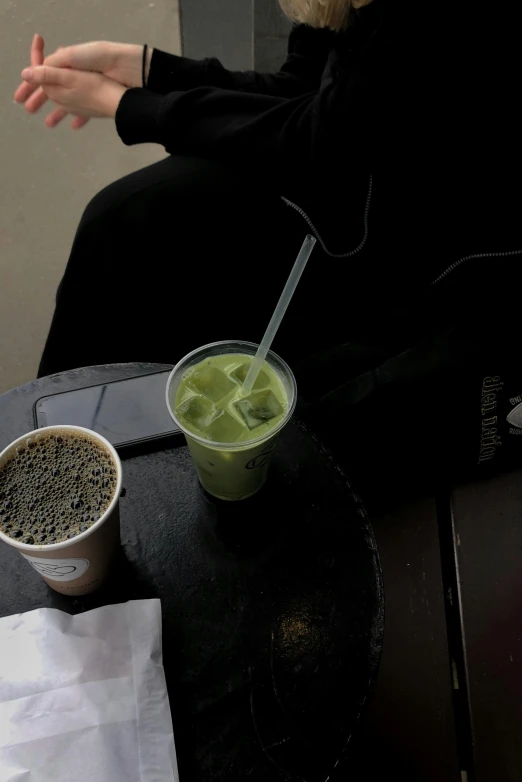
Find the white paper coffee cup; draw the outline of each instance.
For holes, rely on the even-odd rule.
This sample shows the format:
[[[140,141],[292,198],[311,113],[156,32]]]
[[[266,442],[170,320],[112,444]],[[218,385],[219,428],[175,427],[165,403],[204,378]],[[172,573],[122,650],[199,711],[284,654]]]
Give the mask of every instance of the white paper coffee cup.
[[[87,594],[98,588],[109,574],[115,553],[120,541],[119,507],[122,479],[122,468],[120,459],[114,448],[105,438],[91,430],[82,427],[69,425],[55,425],[30,432],[20,437],[4,449],[0,454],[0,468],[14,457],[17,448],[28,439],[53,434],[81,434],[88,437],[100,445],[110,454],[116,473],[116,486],[109,505],[103,515],[85,531],[70,539],[52,544],[26,544],[10,537],[0,530],[0,540],[18,551],[21,555],[42,577],[55,591],[73,596]]]

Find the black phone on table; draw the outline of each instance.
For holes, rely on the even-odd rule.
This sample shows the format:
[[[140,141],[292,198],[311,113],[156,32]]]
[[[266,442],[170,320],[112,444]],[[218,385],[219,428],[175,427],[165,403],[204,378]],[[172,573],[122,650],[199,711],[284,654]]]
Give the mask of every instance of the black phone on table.
[[[34,405],[35,427],[40,428],[51,425],[70,424],[86,427],[102,435],[124,455],[145,450],[155,450],[180,445],[184,442],[179,429],[171,418],[166,405],[165,392],[169,371],[163,371],[41,397]]]

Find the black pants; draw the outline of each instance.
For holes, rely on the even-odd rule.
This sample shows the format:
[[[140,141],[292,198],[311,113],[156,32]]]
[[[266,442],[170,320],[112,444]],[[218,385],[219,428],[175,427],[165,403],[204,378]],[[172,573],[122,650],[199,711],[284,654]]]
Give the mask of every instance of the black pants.
[[[190,350],[211,341],[236,338],[259,342],[306,232],[306,225],[274,194],[261,189],[246,176],[213,162],[170,156],[163,161],[136,172],[105,188],[91,201],[82,217],[58,295],[54,318],[39,369],[40,376],[82,366],[117,362],[146,361],[174,363]],[[314,286],[314,272],[300,288],[299,297],[289,311],[274,347],[289,361],[295,359],[299,320],[307,320],[307,298]],[[323,342],[319,335],[314,335],[315,344]]]

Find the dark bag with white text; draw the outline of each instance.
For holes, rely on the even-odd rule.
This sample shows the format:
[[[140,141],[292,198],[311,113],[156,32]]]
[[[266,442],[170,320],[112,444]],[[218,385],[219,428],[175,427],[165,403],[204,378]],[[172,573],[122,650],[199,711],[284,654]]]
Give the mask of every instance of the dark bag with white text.
[[[352,478],[368,506],[382,507],[398,496],[410,496],[426,490],[434,491],[455,481],[475,478],[522,464],[522,361],[515,315],[503,312],[485,322],[469,313],[454,325],[425,335],[421,340],[390,355],[388,347],[347,344],[313,357],[298,367],[297,377],[303,402],[299,414],[323,439]]]

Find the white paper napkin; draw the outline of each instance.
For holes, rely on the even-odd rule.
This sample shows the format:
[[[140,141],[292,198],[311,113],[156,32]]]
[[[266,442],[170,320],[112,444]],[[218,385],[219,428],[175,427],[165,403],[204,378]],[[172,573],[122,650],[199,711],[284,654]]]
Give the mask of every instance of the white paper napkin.
[[[41,609],[0,619],[0,781],[6,782],[179,782],[171,716],[162,660],[160,600],[143,600],[105,607],[74,616],[54,609]]]

